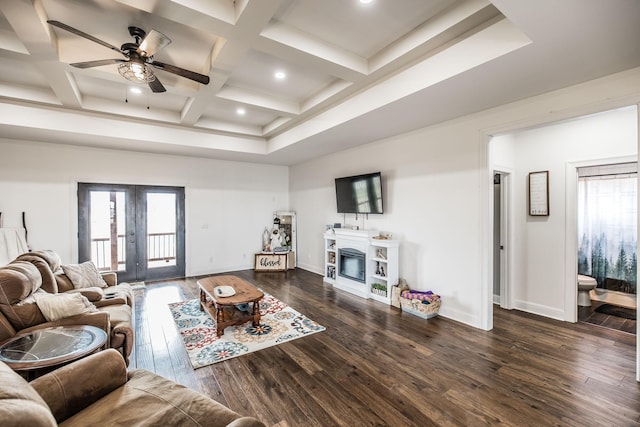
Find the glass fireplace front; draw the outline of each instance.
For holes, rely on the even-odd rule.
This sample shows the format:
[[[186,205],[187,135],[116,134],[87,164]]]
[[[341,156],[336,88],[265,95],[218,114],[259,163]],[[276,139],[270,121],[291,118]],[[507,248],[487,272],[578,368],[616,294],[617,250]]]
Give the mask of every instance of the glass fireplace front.
[[[363,283],[365,283],[365,272],[366,260],[365,253],[356,249],[350,248],[342,248],[338,250],[339,266],[339,276]]]

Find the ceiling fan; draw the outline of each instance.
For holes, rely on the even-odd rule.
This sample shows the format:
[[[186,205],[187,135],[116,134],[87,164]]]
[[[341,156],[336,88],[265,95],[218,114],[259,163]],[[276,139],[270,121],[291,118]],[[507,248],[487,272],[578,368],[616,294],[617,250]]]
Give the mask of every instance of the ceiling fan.
[[[114,64],[118,64],[118,70],[121,75],[131,81],[139,83],[147,83],[153,92],[166,92],[165,88],[149,66],[207,85],[211,79],[207,76],[166,63],[154,61],[153,57],[157,52],[171,43],[171,39],[165,35],[153,29],[148,33],[137,27],[132,26],[128,27],[129,33],[134,39],[136,43],[125,43],[119,48],[86,33],[55,20],[47,20],[50,25],[62,29],[106,47],[123,55],[127,59],[108,59],[74,63],[69,65],[79,68],[88,68]]]

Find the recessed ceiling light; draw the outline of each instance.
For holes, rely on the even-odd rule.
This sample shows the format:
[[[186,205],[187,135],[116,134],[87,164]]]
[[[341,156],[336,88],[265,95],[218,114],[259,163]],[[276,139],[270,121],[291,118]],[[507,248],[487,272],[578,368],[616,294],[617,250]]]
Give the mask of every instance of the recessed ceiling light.
[[[358,0],[361,2],[359,3],[366,4],[370,3],[373,1],[371,0]]]
[[[137,94],[141,94],[142,93],[142,89],[138,87],[130,87],[130,92]]]
[[[275,78],[279,80],[284,80],[286,77],[286,73],[283,71],[276,71],[274,75]]]
[[[244,108],[240,107],[238,109],[237,107],[236,113],[239,115],[244,115],[246,114],[246,110]]]

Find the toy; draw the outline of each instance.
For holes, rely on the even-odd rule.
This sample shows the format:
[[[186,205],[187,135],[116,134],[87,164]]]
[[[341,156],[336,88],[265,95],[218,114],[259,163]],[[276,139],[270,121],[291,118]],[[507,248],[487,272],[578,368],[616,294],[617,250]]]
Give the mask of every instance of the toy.
[[[271,235],[270,242],[270,247],[271,251],[273,251],[277,248],[284,246],[283,240],[282,237],[279,232],[278,228],[274,228]]]
[[[263,251],[269,251],[270,249],[270,245],[269,247],[270,241],[270,233],[267,227],[265,227],[262,238],[262,243]]]

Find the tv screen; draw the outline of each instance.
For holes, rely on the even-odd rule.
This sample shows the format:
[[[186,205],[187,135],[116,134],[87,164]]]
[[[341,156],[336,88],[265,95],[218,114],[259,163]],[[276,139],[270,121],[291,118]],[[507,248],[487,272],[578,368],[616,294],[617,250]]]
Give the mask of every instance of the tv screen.
[[[383,204],[381,174],[380,172],[373,173],[339,178],[335,179],[337,205],[337,212],[342,213],[383,214]]]

